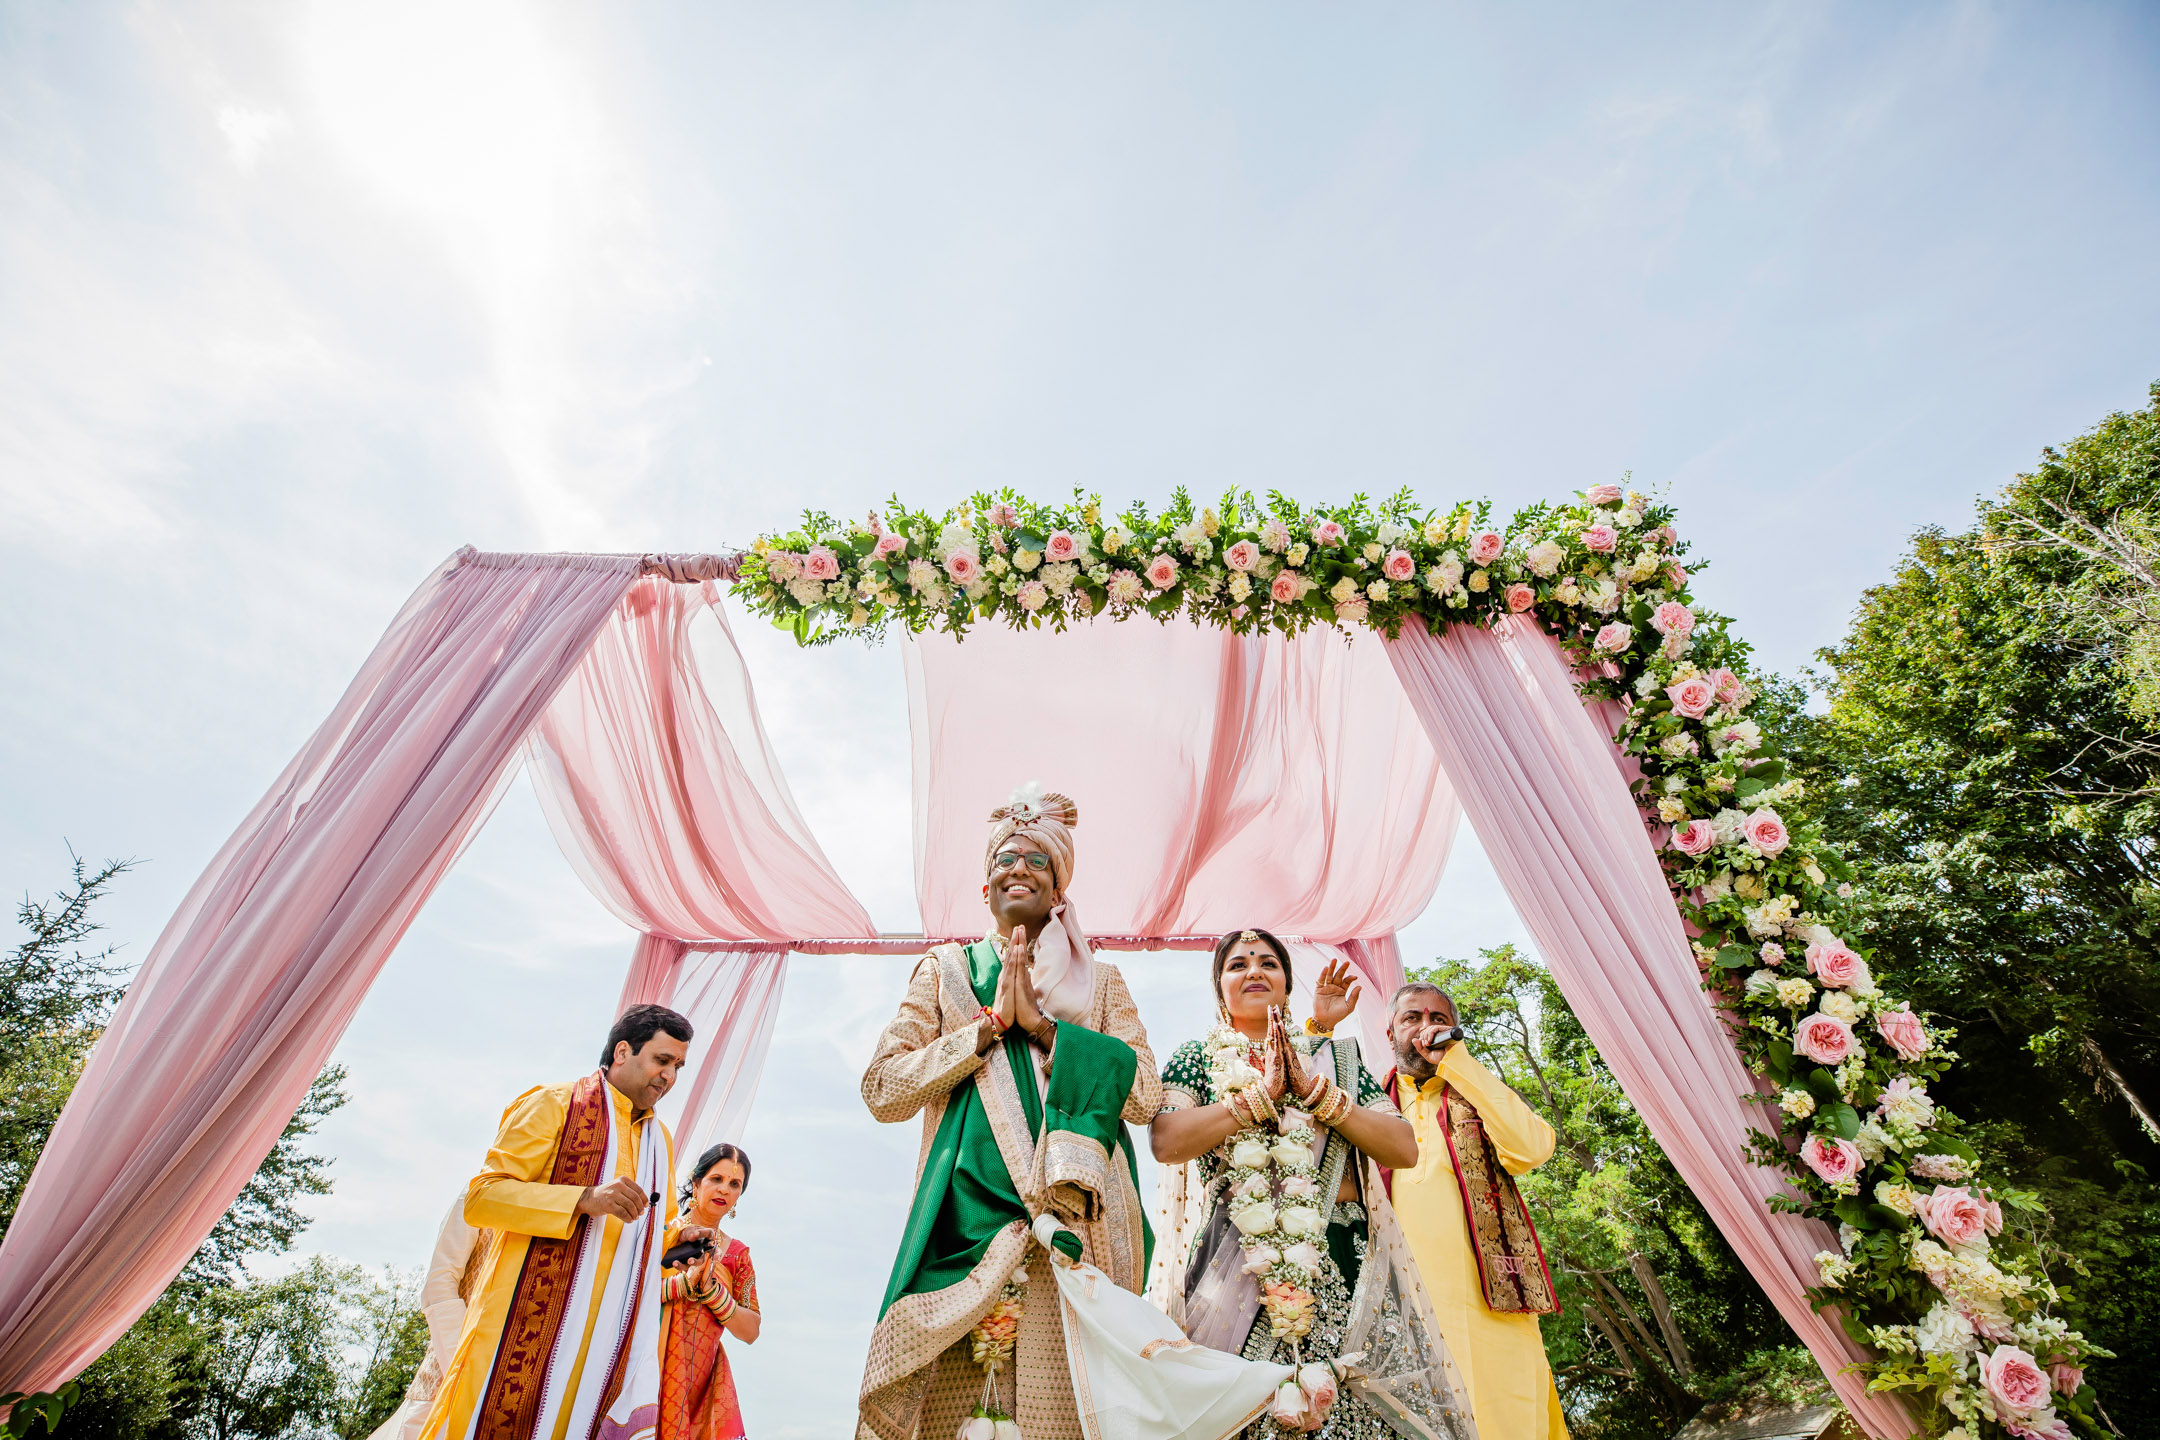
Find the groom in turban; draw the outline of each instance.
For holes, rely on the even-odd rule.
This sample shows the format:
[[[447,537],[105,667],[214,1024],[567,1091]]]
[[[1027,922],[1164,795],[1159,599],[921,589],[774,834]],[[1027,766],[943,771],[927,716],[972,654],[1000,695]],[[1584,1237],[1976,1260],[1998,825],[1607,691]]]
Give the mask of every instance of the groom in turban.
[[[1162,1092],[1144,1029],[1119,971],[1094,957],[1068,898],[1077,810],[1069,798],[1028,785],[992,814],[983,892],[992,926],[981,942],[937,945],[919,961],[897,1015],[884,1031],[861,1084],[865,1103],[881,1123],[923,1117],[915,1196],[869,1350],[859,1401],[858,1440],[946,1440],[995,1391],[990,1411],[1015,1417],[1026,1440],[1082,1440],[1057,1293],[1030,1222],[1047,1211],[1069,1229],[1057,1241],[1131,1291],[1142,1285],[1153,1241],[1140,1200],[1128,1124],[1148,1124]]]

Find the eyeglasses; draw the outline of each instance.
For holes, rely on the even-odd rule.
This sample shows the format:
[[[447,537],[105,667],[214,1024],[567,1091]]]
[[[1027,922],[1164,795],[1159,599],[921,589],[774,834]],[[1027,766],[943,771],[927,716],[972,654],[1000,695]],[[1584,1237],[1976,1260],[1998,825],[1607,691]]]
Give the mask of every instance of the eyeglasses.
[[[1051,864],[1051,856],[1041,852],[1001,851],[993,859],[993,870],[1000,871],[1011,869],[1024,860],[1028,868],[1038,873],[1048,870]]]

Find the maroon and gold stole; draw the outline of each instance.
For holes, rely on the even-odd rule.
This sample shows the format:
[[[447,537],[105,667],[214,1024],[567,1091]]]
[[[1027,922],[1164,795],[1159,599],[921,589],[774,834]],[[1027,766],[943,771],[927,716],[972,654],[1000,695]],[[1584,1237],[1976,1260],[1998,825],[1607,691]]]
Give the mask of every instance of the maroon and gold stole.
[[[577,1258],[591,1217],[580,1214],[568,1238],[532,1237],[511,1301],[491,1374],[474,1425],[473,1440],[545,1440],[533,1434],[545,1388],[546,1370],[572,1289]],[[590,1187],[601,1182],[612,1158],[608,1153],[608,1086],[602,1073],[596,1072],[574,1083],[549,1183]]]
[[[1558,1313],[1560,1308],[1540,1242],[1514,1177],[1505,1170],[1473,1104],[1451,1086],[1443,1086],[1438,1117],[1462,1200],[1472,1251],[1478,1263],[1485,1302],[1496,1313],[1543,1315]],[[1398,1073],[1391,1069],[1383,1086],[1400,1109]],[[1392,1171],[1381,1171],[1392,1196]]]

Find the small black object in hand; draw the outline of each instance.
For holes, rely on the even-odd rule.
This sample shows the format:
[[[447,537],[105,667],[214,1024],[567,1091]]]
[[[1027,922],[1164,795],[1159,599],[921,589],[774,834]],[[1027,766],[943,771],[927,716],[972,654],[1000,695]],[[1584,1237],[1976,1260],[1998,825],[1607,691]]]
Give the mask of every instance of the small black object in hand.
[[[710,1236],[698,1239],[679,1242],[664,1253],[662,1261],[663,1268],[676,1268],[689,1265],[702,1256],[712,1253],[714,1247]]]

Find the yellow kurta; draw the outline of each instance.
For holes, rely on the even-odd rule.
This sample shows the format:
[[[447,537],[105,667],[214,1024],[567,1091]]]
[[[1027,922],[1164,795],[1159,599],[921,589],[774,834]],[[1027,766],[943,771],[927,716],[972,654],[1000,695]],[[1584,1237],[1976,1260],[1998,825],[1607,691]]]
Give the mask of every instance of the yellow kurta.
[[[529,1089],[507,1107],[482,1171],[469,1184],[463,1216],[472,1227],[497,1231],[498,1238],[487,1266],[473,1290],[457,1350],[421,1432],[423,1440],[462,1440],[489,1381],[510,1305],[532,1237],[566,1239],[574,1229],[582,1186],[549,1184],[575,1081]],[[649,1112],[634,1111],[630,1099],[609,1085],[607,1093],[613,1107],[615,1150],[610,1176],[636,1178],[644,1125],[661,1123]],[[610,1216],[603,1223],[593,1309],[582,1315],[565,1315],[563,1323],[581,1328],[577,1367],[581,1376],[599,1301],[624,1225]],[[672,1139],[663,1125],[669,1181],[663,1187],[663,1213],[671,1222],[675,1215]],[[566,1402],[558,1412],[566,1423],[572,1407]],[[573,1376],[566,1397],[574,1396],[578,1376]],[[564,1440],[559,1427],[556,1434],[533,1440]]]
[[[1416,1169],[1394,1173],[1392,1203],[1435,1309],[1438,1324],[1469,1389],[1480,1440],[1565,1440],[1567,1433],[1536,1315],[1495,1313],[1487,1307],[1459,1188],[1438,1116],[1442,1085],[1451,1084],[1475,1106],[1504,1168],[1513,1175],[1525,1174],[1551,1156],[1556,1138],[1552,1127],[1457,1043],[1446,1050],[1438,1074],[1420,1087],[1408,1075],[1398,1077],[1401,1108],[1413,1126],[1420,1154]]]

